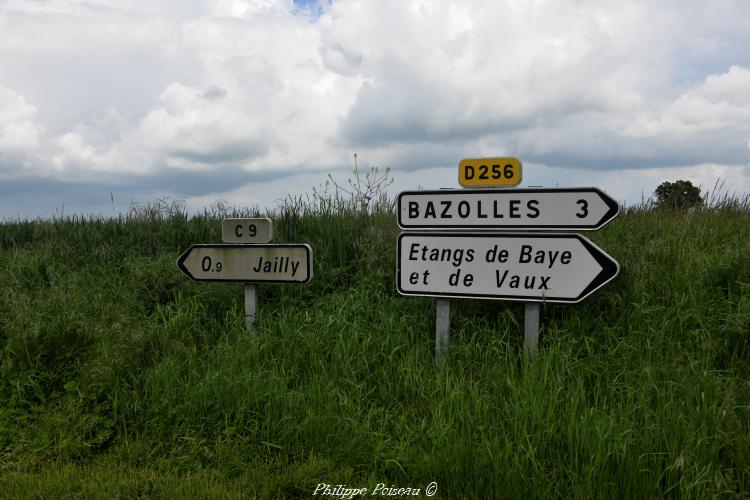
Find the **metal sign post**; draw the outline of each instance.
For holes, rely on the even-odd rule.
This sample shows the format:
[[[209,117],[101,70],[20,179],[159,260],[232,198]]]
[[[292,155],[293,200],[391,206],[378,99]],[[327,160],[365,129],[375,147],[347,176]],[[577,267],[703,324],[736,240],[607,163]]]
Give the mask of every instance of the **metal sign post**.
[[[436,333],[435,356],[437,361],[440,362],[444,359],[444,352],[447,348],[449,340],[450,322],[450,301],[446,298],[438,298],[436,301]]]
[[[540,309],[540,304],[536,302],[534,303],[525,303],[525,310],[524,333],[524,351],[531,361],[535,360],[538,354],[539,325]]]
[[[250,283],[246,283],[244,288],[245,302],[244,300],[245,310],[245,321],[248,332],[255,337],[256,331],[255,325],[257,302],[257,293],[255,285]]]

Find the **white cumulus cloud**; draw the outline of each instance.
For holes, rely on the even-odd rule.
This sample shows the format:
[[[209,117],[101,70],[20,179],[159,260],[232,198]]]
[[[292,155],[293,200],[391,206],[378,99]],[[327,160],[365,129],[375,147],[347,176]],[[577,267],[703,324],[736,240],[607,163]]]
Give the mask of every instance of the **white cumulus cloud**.
[[[41,126],[36,122],[37,108],[27,102],[24,98],[8,88],[0,85],[0,176],[17,169],[28,171],[33,161],[33,157],[41,142],[40,137],[43,131]]]
[[[37,109],[26,102],[24,98],[7,88],[0,86],[0,148],[6,152],[31,150],[39,145],[39,137],[40,131],[39,127],[34,121]]]
[[[151,190],[199,199],[224,193],[255,193],[255,182],[272,182],[296,192],[309,190],[308,176],[350,166],[353,151],[364,163],[393,166],[394,175],[411,179],[422,168],[453,168],[462,157],[516,155],[533,168],[568,169],[571,179],[586,177],[572,172],[611,172],[601,178],[610,183],[621,172],[647,169],[651,180],[663,168],[724,172],[741,179],[750,160],[750,5],[746,0],[627,2],[616,0],[320,0],[311,8],[290,0],[46,0],[42,2],[0,0],[0,172],[5,179],[45,178],[51,182],[92,182],[142,193]]]

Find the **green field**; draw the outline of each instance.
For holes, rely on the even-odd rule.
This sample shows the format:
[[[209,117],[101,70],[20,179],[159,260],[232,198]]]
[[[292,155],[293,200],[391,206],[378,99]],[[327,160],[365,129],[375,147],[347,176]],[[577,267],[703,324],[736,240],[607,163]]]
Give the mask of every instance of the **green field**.
[[[382,203],[371,209],[318,193],[311,198],[288,199],[272,212],[275,242],[308,243],[314,248],[314,279],[307,285],[258,285],[257,338],[245,332],[242,284],[194,283],[178,271],[175,260],[192,243],[220,243],[221,217],[254,215],[252,210],[228,210],[219,204],[202,214],[188,216],[179,203],[163,202],[137,207],[116,219],[61,217],[44,221],[3,221],[0,230],[0,496],[27,498],[292,498],[312,496],[320,483],[373,490],[380,485],[424,489],[434,481],[438,498],[684,498],[743,497],[750,491],[750,209],[746,200],[725,199],[690,213],[632,206],[603,229],[586,235],[621,264],[620,276],[579,305],[542,305],[540,355],[532,365],[523,355],[523,303],[454,299],[450,344],[444,364],[434,360],[435,300],[398,295],[395,289],[397,220],[391,204]]]

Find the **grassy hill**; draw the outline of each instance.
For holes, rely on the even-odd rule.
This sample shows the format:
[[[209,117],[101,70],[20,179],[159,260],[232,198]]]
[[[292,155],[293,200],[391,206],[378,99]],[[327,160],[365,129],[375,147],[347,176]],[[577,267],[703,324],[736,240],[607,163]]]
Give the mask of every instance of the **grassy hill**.
[[[438,498],[685,497],[741,496],[750,490],[750,210],[747,203],[728,200],[691,213],[631,207],[602,230],[586,235],[622,265],[619,277],[579,305],[542,305],[540,356],[532,365],[523,357],[523,305],[513,302],[454,300],[450,346],[442,366],[434,361],[435,306],[432,299],[398,296],[395,287],[397,220],[386,202],[371,213],[359,205],[319,197],[287,200],[272,215],[276,242],[310,243],[314,250],[314,278],[309,285],[258,285],[257,338],[245,331],[242,284],[194,283],[178,271],[175,260],[190,244],[220,242],[221,217],[254,215],[218,207],[189,218],[179,204],[161,203],[134,208],[130,214],[111,220],[68,217],[45,221],[0,222],[0,492],[21,498],[310,497],[321,483],[373,490],[379,485],[421,489],[434,482]]]

